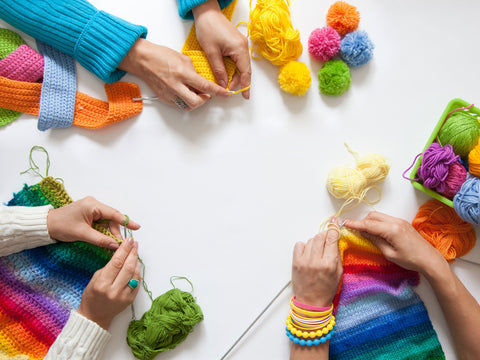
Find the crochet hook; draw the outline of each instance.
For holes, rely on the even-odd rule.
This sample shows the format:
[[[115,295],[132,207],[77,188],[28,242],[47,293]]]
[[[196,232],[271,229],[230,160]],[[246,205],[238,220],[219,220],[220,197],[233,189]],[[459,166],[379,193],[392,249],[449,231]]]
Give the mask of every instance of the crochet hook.
[[[234,343],[220,359],[220,360],[224,360],[228,355],[241,340],[248,332],[261,317],[269,308],[284,291],[291,285],[292,281],[290,279],[283,287],[268,304],[255,319],[240,336]],[[339,226],[338,228],[340,229],[346,224],[347,220],[344,220]]]

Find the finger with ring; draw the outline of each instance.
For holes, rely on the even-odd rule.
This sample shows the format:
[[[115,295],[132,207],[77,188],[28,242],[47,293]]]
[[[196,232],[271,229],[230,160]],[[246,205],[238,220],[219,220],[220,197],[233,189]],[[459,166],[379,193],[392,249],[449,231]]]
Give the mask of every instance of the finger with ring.
[[[139,281],[135,279],[130,279],[127,285],[133,290],[136,289],[139,283]]]
[[[184,100],[177,96],[176,95],[174,102],[174,103],[179,109],[184,110],[187,108],[188,108],[188,106]]]

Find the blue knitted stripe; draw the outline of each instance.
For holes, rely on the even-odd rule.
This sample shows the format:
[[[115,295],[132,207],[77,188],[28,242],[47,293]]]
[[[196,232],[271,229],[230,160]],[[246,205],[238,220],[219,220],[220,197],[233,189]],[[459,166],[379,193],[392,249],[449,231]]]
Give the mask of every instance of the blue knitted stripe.
[[[38,50],[43,54],[45,63],[40,103],[38,122],[38,129],[44,131],[51,128],[59,128],[70,127],[73,123],[76,95],[76,73],[75,60],[71,57],[40,41],[37,41]]]

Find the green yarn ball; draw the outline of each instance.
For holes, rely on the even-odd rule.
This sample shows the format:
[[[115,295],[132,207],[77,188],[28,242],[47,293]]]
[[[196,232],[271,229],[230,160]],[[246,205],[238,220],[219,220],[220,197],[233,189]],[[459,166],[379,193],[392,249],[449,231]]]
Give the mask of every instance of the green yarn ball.
[[[341,95],[350,88],[351,80],[351,76],[350,71],[346,63],[341,60],[328,60],[322,67],[318,72],[319,88],[321,92],[326,95],[330,95],[337,96]]]
[[[450,116],[443,125],[438,135],[438,140],[442,146],[448,144],[452,145],[454,152],[462,158],[466,158],[471,150],[476,146],[480,137],[480,124],[477,117],[465,111],[457,111]]]
[[[20,45],[25,44],[25,41],[15,32],[11,30],[3,28],[0,28],[0,60],[5,58],[12,52],[17,49]]]
[[[158,354],[174,348],[186,338],[189,333],[193,330],[194,325],[203,320],[203,314],[200,307],[196,303],[194,298],[190,293],[174,288],[154,300],[151,309],[146,312],[140,320],[133,320],[130,324],[127,331],[127,343],[131,348],[133,354],[137,359],[144,360],[151,360]]]

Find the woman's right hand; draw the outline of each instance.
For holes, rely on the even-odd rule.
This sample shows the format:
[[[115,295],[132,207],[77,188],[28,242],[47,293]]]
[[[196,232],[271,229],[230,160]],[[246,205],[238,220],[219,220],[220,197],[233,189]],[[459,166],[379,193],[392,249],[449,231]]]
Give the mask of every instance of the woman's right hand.
[[[411,224],[404,220],[381,213],[373,211],[368,214],[363,220],[349,220],[344,224],[349,228],[360,231],[363,235],[378,247],[387,260],[391,261],[404,268],[422,273],[424,274],[430,270],[434,270],[438,265],[446,263],[446,261],[438,250],[427,241],[415,230]]]
[[[214,96],[229,97],[228,91],[220,86],[206,79],[195,71],[193,64],[190,58],[167,47],[152,43],[144,39],[140,38],[135,43],[120,64],[118,68],[136,75],[143,79],[154,92],[160,100],[171,106],[175,106],[176,100],[180,99],[184,101],[187,106],[184,110],[191,110],[200,107]]]
[[[134,290],[128,284],[130,279],[135,279],[140,283],[141,279],[138,257],[138,243],[131,238],[129,238],[121,244],[105,267],[99,270],[95,273],[85,289],[82,296],[81,303],[77,311],[81,315],[93,321],[107,331],[113,318],[133,302],[139,290],[140,284]]]

